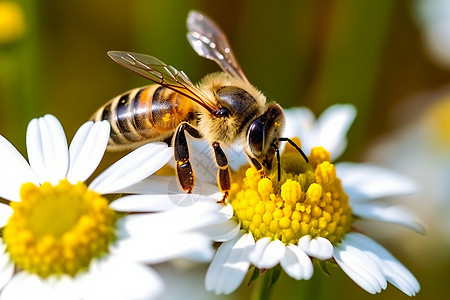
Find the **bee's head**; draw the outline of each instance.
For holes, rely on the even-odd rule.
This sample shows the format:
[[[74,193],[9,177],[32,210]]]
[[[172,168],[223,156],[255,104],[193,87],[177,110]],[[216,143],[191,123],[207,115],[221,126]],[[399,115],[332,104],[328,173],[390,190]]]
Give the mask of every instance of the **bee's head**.
[[[248,127],[246,136],[247,148],[251,157],[255,159],[267,169],[271,169],[276,147],[285,122],[285,117],[281,106],[276,103],[269,103],[264,113],[258,117],[254,119]]]

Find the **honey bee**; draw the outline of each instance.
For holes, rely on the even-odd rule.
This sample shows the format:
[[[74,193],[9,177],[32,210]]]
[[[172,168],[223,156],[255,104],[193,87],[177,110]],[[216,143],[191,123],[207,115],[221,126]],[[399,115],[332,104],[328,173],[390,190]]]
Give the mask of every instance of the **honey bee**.
[[[174,158],[176,162],[176,171],[179,182],[184,191],[191,193],[195,182],[195,176],[189,160],[189,153],[186,132],[194,138],[202,138],[212,145],[215,161],[219,168],[217,176],[219,189],[223,192],[225,201],[231,186],[230,173],[227,156],[222,148],[239,140],[250,163],[264,174],[264,168],[271,170],[275,154],[278,162],[278,176],[280,176],[279,148],[277,144],[281,141],[287,141],[297,149],[307,162],[308,159],[301,149],[289,139],[281,137],[285,121],[283,109],[277,102],[266,103],[266,97],[248,81],[229,46],[226,36],[214,22],[202,13],[192,10],[187,17],[188,40],[195,51],[201,56],[215,61],[223,71],[206,75],[196,87],[184,73],[152,56],[129,52],[111,51],[107,54],[118,64],[156,83],[152,85],[134,89],[126,92],[109,101],[94,114],[93,120],[108,120],[112,127],[108,145],[108,149],[115,150],[135,147],[146,142],[170,140],[174,148]]]

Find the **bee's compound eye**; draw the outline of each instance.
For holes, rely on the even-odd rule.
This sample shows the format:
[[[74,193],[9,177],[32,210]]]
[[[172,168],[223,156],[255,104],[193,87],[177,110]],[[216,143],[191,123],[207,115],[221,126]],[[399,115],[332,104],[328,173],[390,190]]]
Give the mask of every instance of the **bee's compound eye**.
[[[263,148],[264,142],[265,129],[264,124],[260,118],[259,118],[252,122],[252,123],[249,127],[247,133],[247,140],[248,144],[252,150],[257,150],[255,151],[261,152]]]

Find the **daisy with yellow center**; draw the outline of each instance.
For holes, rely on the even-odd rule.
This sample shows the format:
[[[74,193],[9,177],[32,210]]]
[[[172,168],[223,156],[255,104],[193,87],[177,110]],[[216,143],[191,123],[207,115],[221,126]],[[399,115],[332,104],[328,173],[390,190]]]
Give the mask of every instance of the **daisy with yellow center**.
[[[335,166],[332,162],[345,148],[345,135],[355,115],[354,108],[348,105],[336,105],[327,110],[317,122],[313,122],[310,111],[303,109],[286,110],[287,126],[285,131],[288,137],[301,136],[303,150],[309,154],[310,163],[306,163],[288,144],[282,153],[280,181],[275,167],[264,175],[252,168],[242,165],[232,176],[232,188],[228,201],[234,213],[234,220],[240,230],[233,238],[221,244],[207,272],[205,281],[206,289],[217,294],[230,294],[240,286],[251,265],[263,271],[279,266],[291,277],[297,279],[310,279],[313,273],[312,259],[335,262],[354,281],[369,293],[377,293],[386,288],[388,281],[411,297],[421,289],[414,276],[382,246],[360,233],[354,231],[354,225],[360,217],[404,225],[420,232],[424,230],[420,222],[400,206],[391,207],[380,204],[374,200],[387,197],[414,193],[417,187],[408,180],[388,170],[365,164],[340,163]],[[236,169],[236,161],[242,161],[238,151],[230,151],[229,156],[231,165]],[[327,147],[319,147],[322,141]],[[332,149],[335,153],[328,152],[326,148]]]
[[[174,258],[183,257],[201,261],[210,260],[213,254],[209,236],[201,231],[225,221],[232,216],[222,212],[223,208],[212,201],[204,201],[192,207],[180,207],[172,203],[167,195],[156,195],[150,196],[132,195],[116,198],[112,202],[103,195],[125,192],[162,167],[172,156],[172,149],[163,143],[154,143],[145,145],[127,155],[99,175],[88,185],[84,183],[96,169],[104,153],[108,141],[110,128],[107,122],[86,122],[76,133],[69,148],[61,124],[54,116],[47,115],[42,118],[31,120],[27,130],[27,148],[29,164],[6,139],[0,136],[0,197],[6,200],[0,199],[0,287],[1,299],[146,299],[158,296],[163,289],[163,282],[147,264],[160,263]],[[136,202],[148,203],[144,209],[135,207]],[[190,226],[174,226],[174,221],[184,223]],[[125,214],[129,212],[141,212],[138,214]],[[207,219],[201,217],[205,215],[213,216]]]

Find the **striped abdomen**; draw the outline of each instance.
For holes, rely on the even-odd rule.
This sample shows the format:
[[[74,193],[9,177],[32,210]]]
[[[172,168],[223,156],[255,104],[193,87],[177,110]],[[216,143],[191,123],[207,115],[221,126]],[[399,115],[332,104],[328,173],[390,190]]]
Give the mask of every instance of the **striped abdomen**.
[[[161,141],[171,136],[178,125],[183,121],[188,121],[192,115],[193,107],[193,103],[187,98],[167,88],[156,84],[134,89],[126,92],[114,98],[107,103],[95,113],[92,119],[96,121],[103,120],[108,120],[111,125],[111,132],[108,144],[108,149],[113,150],[117,150],[135,147],[143,143],[153,141]]]

